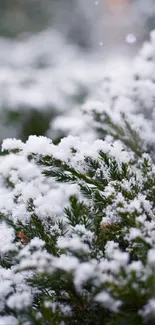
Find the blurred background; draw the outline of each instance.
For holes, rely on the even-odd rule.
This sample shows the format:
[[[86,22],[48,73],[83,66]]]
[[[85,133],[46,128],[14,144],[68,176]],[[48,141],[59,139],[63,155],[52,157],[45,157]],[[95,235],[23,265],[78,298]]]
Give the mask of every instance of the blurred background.
[[[75,129],[76,133],[80,132],[80,119],[74,118],[74,111],[78,112],[79,108],[86,100],[108,72],[114,73],[122,69],[126,73],[126,69],[130,66],[132,58],[136,55],[143,42],[149,38],[149,32],[155,28],[155,0],[150,0],[0,0],[0,141],[7,137],[17,137],[25,141],[30,134],[47,135],[57,140],[63,135],[68,133],[71,125]],[[57,118],[71,114],[70,120],[62,120]],[[66,122],[61,133],[60,123],[54,121]],[[55,129],[59,123],[59,132]]]

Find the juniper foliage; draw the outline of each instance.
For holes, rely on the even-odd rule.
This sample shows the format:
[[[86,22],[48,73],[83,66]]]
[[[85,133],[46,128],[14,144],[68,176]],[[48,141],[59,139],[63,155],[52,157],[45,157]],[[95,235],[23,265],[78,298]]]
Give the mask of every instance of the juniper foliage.
[[[117,140],[109,139],[97,140],[91,145],[75,137],[63,138],[59,144],[55,146],[48,138],[31,136],[25,144],[18,140],[5,140],[2,147],[9,152],[2,159],[8,164],[10,156],[20,161],[24,158],[27,165],[37,169],[39,173],[36,177],[44,186],[57,187],[60,195],[61,185],[65,186],[65,190],[74,184],[76,188],[75,194],[68,195],[68,199],[59,214],[52,211],[51,206],[45,206],[47,194],[43,188],[35,195],[34,174],[26,181],[25,174],[21,175],[21,165],[14,171],[9,167],[9,174],[7,178],[3,173],[2,178],[7,180],[7,189],[13,196],[15,214],[21,211],[22,217],[13,218],[13,214],[7,213],[1,210],[1,223],[7,227],[7,231],[13,230],[14,234],[7,252],[3,252],[1,260],[1,267],[4,273],[11,269],[15,277],[21,276],[21,283],[13,283],[12,291],[3,298],[4,307],[1,312],[1,317],[12,317],[17,324],[77,324],[137,324],[154,323],[154,260],[155,244],[154,240],[155,226],[154,218],[155,180],[155,169],[151,157],[142,150],[138,152]],[[42,209],[37,206],[38,195],[44,199]],[[27,215],[23,221],[24,210]]]
[[[120,90],[126,93],[122,96],[119,92],[117,100],[114,96],[112,80],[108,86],[111,91],[107,100],[108,104],[113,103],[112,110],[106,110],[105,99],[95,106],[93,101],[90,111],[83,107],[88,116],[88,131],[92,120],[93,134],[100,136],[98,140],[88,142],[82,138],[74,136],[63,137],[56,145],[48,138],[41,136],[30,136],[24,144],[21,140],[7,139],[3,141],[2,150],[3,156],[0,156],[0,307],[0,324],[31,325],[70,325],[74,324],[81,325],[121,325],[154,324],[155,320],[155,183],[154,148],[154,131],[153,124],[148,119],[153,116],[154,95],[153,74],[146,69],[146,75],[140,76],[141,80],[135,79],[131,86]],[[140,119],[140,104],[143,93],[136,89],[143,89],[148,82],[151,93],[148,108],[146,97],[145,102],[149,116],[144,116]],[[135,120],[135,110],[130,110],[125,113],[120,108],[125,101],[131,109],[133,103],[137,109],[137,119],[138,125],[130,122]],[[144,65],[150,66],[150,61],[146,60],[146,52],[152,51],[155,37],[152,33],[152,44],[147,44],[143,53]],[[106,79],[103,87],[107,88]]]

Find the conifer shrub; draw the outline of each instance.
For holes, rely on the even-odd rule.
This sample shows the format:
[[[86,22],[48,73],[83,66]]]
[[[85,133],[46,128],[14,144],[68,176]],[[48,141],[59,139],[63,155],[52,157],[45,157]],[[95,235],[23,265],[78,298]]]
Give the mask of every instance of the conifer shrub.
[[[30,136],[26,142],[14,139],[3,140],[2,149],[3,156],[0,156],[0,316],[0,324],[28,325],[95,325],[120,325],[155,324],[155,191],[154,134],[153,112],[154,108],[154,64],[154,34],[151,35],[151,43],[146,44],[137,60],[133,75],[120,88],[110,79],[104,80],[101,93],[95,99],[96,93],[83,107],[85,124],[92,135],[91,140],[85,138],[86,128],[81,129],[81,137],[71,135],[64,137],[55,145],[51,139],[41,136]],[[143,70],[139,68],[142,61]]]

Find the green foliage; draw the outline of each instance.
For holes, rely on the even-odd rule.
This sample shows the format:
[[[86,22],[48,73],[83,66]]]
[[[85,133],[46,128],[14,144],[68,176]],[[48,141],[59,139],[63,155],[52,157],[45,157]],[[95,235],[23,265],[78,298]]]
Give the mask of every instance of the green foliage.
[[[14,231],[13,238],[8,250],[3,252],[0,261],[1,267],[6,270],[13,270],[13,276],[22,276],[26,289],[31,295],[31,299],[27,305],[23,303],[18,308],[18,297],[10,295],[18,293],[17,284],[12,284],[13,290],[5,300],[4,310],[0,315],[13,315],[20,324],[40,325],[44,324],[65,325],[137,325],[154,324],[155,288],[155,216],[155,172],[153,147],[145,146],[144,141],[131,127],[127,120],[122,115],[122,125],[115,125],[109,115],[95,113],[95,124],[102,140],[96,140],[92,145],[71,136],[64,138],[56,144],[44,137],[30,137],[25,144],[17,140],[6,140],[3,145],[6,155],[0,158],[5,159],[0,169],[1,181],[9,198],[13,204],[12,211],[2,208],[1,215],[1,221]],[[61,205],[61,201],[68,192],[66,203]],[[21,165],[25,164],[26,174]],[[29,122],[29,130],[34,129]],[[32,116],[33,125],[36,119]],[[16,115],[15,120],[22,117]],[[39,121],[43,117],[39,114]]]
[[[23,313],[32,325],[52,324],[103,325],[124,325],[148,324],[154,320],[154,315],[143,318],[142,310],[154,296],[154,269],[148,262],[148,251],[153,248],[151,230],[153,217],[152,212],[154,208],[154,181],[155,177],[154,166],[149,156],[145,155],[137,158],[135,150],[129,161],[120,160],[109,152],[99,150],[96,158],[85,155],[80,163],[73,167],[72,161],[78,153],[76,147],[70,147],[71,156],[66,160],[57,159],[52,155],[39,155],[31,153],[28,157],[32,161],[36,161],[37,165],[41,167],[46,177],[55,179],[57,183],[75,183],[80,190],[79,195],[71,195],[67,206],[64,210],[63,218],[56,220],[49,216],[42,221],[35,212],[35,205],[31,198],[27,203],[27,209],[31,214],[30,220],[23,226],[22,222],[14,223],[8,219],[8,224],[15,229],[16,237],[16,242],[19,242],[18,234],[22,231],[27,240],[19,245],[19,250],[23,255],[18,254],[19,264],[17,272],[33,270],[33,276],[27,279],[27,283],[34,291],[32,308],[28,311],[24,309]],[[95,299],[106,291],[112,301],[108,303]],[[36,237],[44,242],[44,246],[40,249],[30,244]],[[83,280],[79,279],[78,267],[84,273],[86,265],[90,270],[90,275],[87,269]],[[22,267],[22,260],[31,257],[28,265]],[[116,248],[112,247],[112,252],[108,251],[108,245],[115,242]],[[141,235],[132,236],[132,230],[140,231]],[[31,265],[31,261],[35,260],[36,253],[39,261]],[[118,304],[121,300],[120,309],[114,306]],[[24,250],[27,247],[29,253],[25,255]],[[74,246],[74,240],[77,240],[77,246]],[[66,240],[61,245],[61,239]],[[68,258],[65,263],[62,258]],[[145,218],[141,223],[141,216]],[[73,266],[69,267],[72,260]],[[105,280],[101,280],[104,275]]]

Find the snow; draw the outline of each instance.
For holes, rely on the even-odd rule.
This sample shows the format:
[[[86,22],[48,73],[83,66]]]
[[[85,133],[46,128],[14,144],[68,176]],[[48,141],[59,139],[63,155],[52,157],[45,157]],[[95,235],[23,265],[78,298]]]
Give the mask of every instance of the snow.
[[[74,228],[74,232],[78,235],[80,236],[81,240],[85,241],[91,244],[93,240],[93,236],[94,236],[93,232],[87,229],[86,228],[84,225],[81,225],[77,224]]]
[[[8,298],[7,302],[7,306],[12,309],[21,310],[24,308],[24,309],[30,306],[32,302],[32,300],[31,296],[29,292],[24,292],[20,293],[16,293],[12,295],[12,296]]]
[[[78,168],[78,164],[84,162],[86,156],[96,159],[101,151],[115,157],[121,161],[126,163],[130,161],[134,157],[132,152],[125,151],[123,146],[120,141],[111,142],[99,140],[94,141],[91,145],[85,141],[81,141],[80,137],[74,137],[70,135],[69,137],[63,138],[57,146],[52,143],[50,139],[42,136],[37,137],[35,136],[30,136],[26,143],[22,145],[24,146],[22,153],[27,156],[32,153],[35,154],[53,156],[57,159],[60,159],[66,162],[70,162],[70,163],[74,168]],[[14,150],[16,147],[16,139],[14,142],[14,148],[13,145],[13,141],[11,138],[10,143],[11,145],[9,149],[9,138],[7,141],[7,150]],[[2,145],[3,150],[5,150],[5,139]],[[72,154],[72,148],[76,149],[76,153]]]
[[[142,233],[141,233],[140,229],[135,228],[131,228],[130,231],[130,235],[129,233],[130,240],[132,240],[138,237],[142,238],[140,237],[142,237]]]
[[[104,307],[109,309],[114,312],[118,312],[119,311],[119,307],[123,304],[122,303],[121,301],[116,301],[112,298],[108,292],[103,291],[99,293],[95,298],[96,301],[102,303]]]
[[[0,319],[0,325],[6,325],[10,324],[14,325],[18,325],[18,322],[16,318],[12,316],[1,316]]]
[[[79,263],[77,258],[73,256],[68,256],[64,254],[63,255],[62,253],[61,258],[59,258],[54,260],[54,266],[55,268],[69,272],[70,272],[77,268],[77,267]]]
[[[10,229],[3,221],[0,225],[0,253],[1,255],[8,252],[10,250],[14,250],[15,248],[15,244],[14,246],[13,242],[15,238],[15,234],[14,229],[13,230],[10,226]]]
[[[77,268],[75,272],[74,280],[75,286],[76,287],[79,292],[84,284],[89,280],[95,277],[96,269],[96,264],[94,260],[94,262],[89,261],[91,262],[87,262],[80,264]]]
[[[86,253],[88,254],[90,251],[88,245],[81,242],[81,238],[76,237],[72,238],[68,238],[67,240],[67,238],[59,237],[57,245],[58,244],[59,249],[64,249],[68,248],[72,251],[83,251],[81,252]]]
[[[140,311],[140,314],[145,318],[143,319],[147,319],[148,315],[150,317],[152,314],[154,317],[155,309],[155,298],[151,298],[153,299],[150,299],[146,305],[144,306],[143,310]]]

